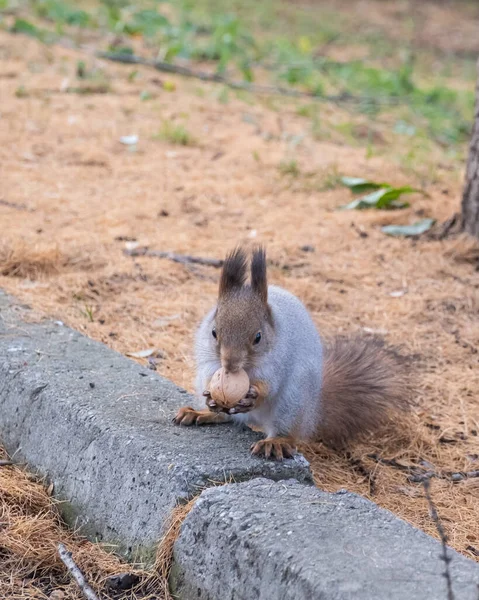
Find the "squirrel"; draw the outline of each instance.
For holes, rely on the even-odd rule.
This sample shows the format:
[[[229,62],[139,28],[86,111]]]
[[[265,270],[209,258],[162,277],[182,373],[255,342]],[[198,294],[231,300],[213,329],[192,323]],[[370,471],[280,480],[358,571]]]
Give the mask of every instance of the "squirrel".
[[[235,421],[263,431],[267,436],[250,447],[253,454],[280,460],[294,456],[298,442],[320,441],[337,448],[345,446],[360,434],[373,431],[388,421],[391,409],[406,409],[409,405],[407,380],[400,364],[378,339],[367,337],[334,338],[328,343],[323,342],[306,308],[296,296],[278,286],[268,285],[265,249],[259,247],[253,251],[250,269],[250,283],[247,283],[248,263],[246,251],[238,247],[226,257],[221,274],[217,304],[204,318],[197,332],[195,348],[197,372],[196,385],[197,395],[205,397],[207,409],[198,410],[189,406],[180,409],[173,420],[178,425],[200,425]],[[250,388],[245,398],[234,407],[220,412],[207,389],[212,375],[221,367],[232,373],[244,368],[250,379]]]

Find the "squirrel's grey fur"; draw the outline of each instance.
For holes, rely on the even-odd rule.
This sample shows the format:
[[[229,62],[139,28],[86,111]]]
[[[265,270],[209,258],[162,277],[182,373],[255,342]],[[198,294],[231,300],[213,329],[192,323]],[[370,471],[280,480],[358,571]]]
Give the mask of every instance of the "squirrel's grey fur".
[[[407,404],[406,386],[401,367],[377,340],[358,337],[332,340],[329,344],[323,342],[306,308],[298,298],[280,287],[266,285],[266,267],[264,250],[253,256],[253,273],[251,286],[245,283],[246,256],[243,250],[237,250],[228,257],[223,271],[218,304],[205,316],[196,335],[197,394],[201,396],[214,372],[225,364],[226,356],[233,360],[213,336],[212,331],[219,318],[221,324],[223,345],[238,351],[234,357],[236,366],[245,368],[252,382],[256,380],[267,383],[268,391],[266,399],[250,412],[229,416],[234,420],[261,428],[268,437],[290,436],[303,441],[321,439],[336,444],[343,444],[359,433],[373,429],[387,419],[390,408],[404,408]],[[249,327],[255,332],[255,319],[262,323],[264,342],[259,354],[248,354],[246,333]]]

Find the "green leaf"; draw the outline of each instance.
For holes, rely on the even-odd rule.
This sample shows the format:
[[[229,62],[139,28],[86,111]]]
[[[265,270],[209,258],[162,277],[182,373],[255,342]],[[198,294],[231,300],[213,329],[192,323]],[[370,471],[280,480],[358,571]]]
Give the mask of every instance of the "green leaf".
[[[392,203],[399,199],[402,194],[419,193],[423,193],[422,190],[410,187],[411,186],[404,186],[404,187],[384,189],[385,190],[379,190],[375,193],[379,195],[379,191],[385,191],[377,200],[375,206],[378,208],[385,208],[389,207]],[[369,195],[372,196],[373,194]]]
[[[120,56],[125,55],[132,56],[134,55],[134,51],[132,47],[128,46],[114,46],[110,45],[107,50],[112,54]]]
[[[165,62],[170,62],[178,55],[182,52],[184,44],[180,41],[170,43],[166,48],[166,51],[164,57]]]
[[[403,202],[397,202],[402,194],[415,193],[425,193],[421,190],[409,186],[399,187],[400,188],[385,187],[377,190],[367,195],[361,197],[340,208],[346,210],[372,208],[382,209],[387,208],[403,208],[409,205]]]
[[[39,15],[48,19],[57,24],[67,24],[82,27],[88,27],[91,23],[91,18],[89,14],[82,10],[76,9],[66,3],[62,0],[45,0],[42,2],[37,2],[37,11]]]
[[[430,218],[426,218],[411,225],[388,225],[381,228],[381,231],[388,235],[392,236],[401,237],[411,237],[420,235],[424,233],[430,229],[435,223],[435,219]]]
[[[148,37],[153,37],[161,30],[170,26],[169,20],[163,15],[157,12],[156,10],[145,9],[134,13],[131,22],[125,23],[124,30],[128,35],[142,34]]]
[[[359,193],[364,192],[370,190],[375,190],[384,187],[391,187],[386,183],[379,183],[366,180],[362,178],[350,177],[345,176],[340,179],[341,183],[351,189],[352,193]]]
[[[352,188],[358,185],[362,185],[368,181],[362,178],[344,176],[342,177],[341,178],[341,182],[346,186]]]
[[[11,28],[11,33],[17,33],[24,34],[37,39],[42,39],[43,35],[42,31],[32,23],[24,19],[17,18]]]

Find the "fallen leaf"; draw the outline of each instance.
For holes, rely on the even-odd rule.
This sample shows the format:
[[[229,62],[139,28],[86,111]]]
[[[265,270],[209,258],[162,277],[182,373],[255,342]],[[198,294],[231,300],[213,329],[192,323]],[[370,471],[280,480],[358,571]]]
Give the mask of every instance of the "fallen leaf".
[[[408,237],[417,236],[422,234],[429,230],[433,225],[435,223],[435,219],[430,218],[426,218],[411,225],[391,225],[383,226],[380,230],[384,233],[391,236],[402,237]]]
[[[347,187],[349,187],[353,193],[361,193],[369,190],[373,190],[378,189],[382,187],[389,187],[389,185],[385,183],[379,183],[366,180],[367,179],[352,177],[345,177],[340,178],[341,183]]]
[[[147,358],[151,356],[156,352],[156,348],[151,348],[149,349],[142,350],[135,352],[128,352],[127,351],[126,356],[136,358]]]
[[[339,207],[343,210],[347,210],[373,208],[381,209],[390,208],[404,208],[410,205],[406,202],[399,201],[400,196],[404,194],[417,193],[422,193],[421,190],[406,186],[399,188],[382,188],[355,200],[345,206]]]
[[[139,247],[140,246],[139,242],[135,240],[136,241],[130,240],[132,241],[126,241],[125,244],[125,249],[129,251],[131,251]]]
[[[372,192],[355,200],[344,206],[339,209],[346,210],[372,208],[382,209],[387,208],[404,208],[409,204],[398,200],[402,194],[419,193],[426,195],[424,191],[410,186],[395,187],[388,183],[370,181],[362,178],[350,177],[342,177],[339,181],[348,188],[355,194],[373,190]]]
[[[153,326],[158,327],[163,327],[167,325],[172,321],[179,319],[181,315],[179,314],[175,314],[173,315],[161,317],[157,319],[153,322]]]
[[[407,292],[407,290],[403,289],[401,290],[396,290],[389,293],[389,297],[390,296],[394,298],[398,298],[404,296]]]
[[[388,330],[384,329],[377,329],[366,327],[362,327],[363,331],[364,331],[367,333],[375,335],[386,335],[389,333]]]
[[[124,136],[120,137],[120,142],[125,145],[131,146],[137,144],[139,140],[139,136],[137,135],[126,135],[128,136]]]

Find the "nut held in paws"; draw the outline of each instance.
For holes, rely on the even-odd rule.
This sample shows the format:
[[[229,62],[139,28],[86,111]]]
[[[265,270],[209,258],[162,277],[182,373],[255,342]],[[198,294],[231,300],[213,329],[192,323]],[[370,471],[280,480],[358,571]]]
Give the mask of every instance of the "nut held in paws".
[[[243,370],[233,373],[228,372],[222,368],[215,372],[211,380],[209,390],[212,398],[220,405],[224,407],[232,407],[245,397],[249,390],[250,384],[248,374]]]

